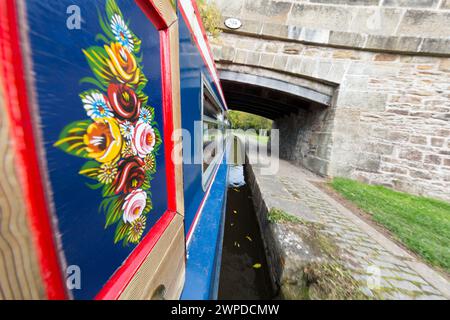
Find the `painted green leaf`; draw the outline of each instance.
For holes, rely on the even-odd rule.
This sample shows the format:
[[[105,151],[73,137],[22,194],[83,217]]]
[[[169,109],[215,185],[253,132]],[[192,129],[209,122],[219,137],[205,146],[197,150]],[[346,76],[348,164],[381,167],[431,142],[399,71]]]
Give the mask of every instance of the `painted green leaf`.
[[[130,224],[126,223],[125,224],[123,220],[120,220],[120,221],[117,225],[115,232],[114,239],[114,243],[116,243],[124,239],[128,232],[128,231],[131,226]]]
[[[103,84],[96,79],[92,77],[85,77],[80,80],[80,84],[90,84],[94,85],[99,88],[99,89],[103,91],[107,91],[107,89],[104,84]]]
[[[122,196],[114,196],[109,198],[105,198],[102,202],[100,206],[100,208],[104,213],[105,211],[106,217],[105,228],[117,222],[121,219],[123,215],[123,211],[122,209],[124,202],[124,197]]]
[[[89,65],[95,77],[101,85],[107,88],[111,80],[114,79],[114,76],[110,69],[108,65],[108,61],[109,57],[106,51],[103,47],[96,46],[92,46],[84,50],[83,51],[87,59]]]
[[[97,180],[98,175],[100,167],[100,163],[99,163],[96,161],[87,161],[82,167],[79,172],[79,174],[83,175],[89,178]]]
[[[112,16],[116,14],[122,17],[123,17],[122,13],[120,9],[114,0],[107,0],[106,5],[106,13],[109,20],[111,20]]]
[[[67,153],[79,157],[88,158],[88,153],[86,150],[86,146],[83,140],[85,134],[88,127],[92,122],[91,120],[82,120],[73,122],[65,127],[61,133],[57,142],[54,143],[54,146],[57,147]]]
[[[147,178],[146,178],[143,183],[141,187],[143,190],[146,190],[150,188],[150,180]]]
[[[155,149],[158,150],[162,142],[162,138],[160,133],[158,129],[159,128],[153,127],[153,129],[155,133],[156,140],[155,145]]]
[[[115,188],[113,184],[105,184],[102,191],[102,196],[105,197],[110,197],[115,195]]]
[[[103,187],[103,183],[99,182],[95,184],[86,183],[86,185],[89,189],[93,190],[97,190]]]
[[[147,85],[148,81],[143,72],[140,72],[139,77],[139,82],[138,82],[136,91],[138,92],[142,91],[145,87]]]
[[[136,93],[137,96],[141,102],[142,106],[145,106],[146,105],[148,101],[148,97],[144,92],[140,91],[141,92]]]
[[[134,50],[135,53],[139,53],[141,49],[141,40],[138,38],[133,34]]]
[[[143,214],[146,214],[150,212],[153,207],[152,200],[151,201],[151,196],[149,195],[148,194],[146,206],[143,211]]]
[[[103,18],[103,17],[99,10],[98,13],[99,23],[102,30],[105,34],[108,37],[113,41],[115,41],[115,38],[110,26],[110,23],[104,19]],[[96,36],[98,37],[96,38],[104,36],[100,34]],[[109,42],[108,40],[107,42]]]

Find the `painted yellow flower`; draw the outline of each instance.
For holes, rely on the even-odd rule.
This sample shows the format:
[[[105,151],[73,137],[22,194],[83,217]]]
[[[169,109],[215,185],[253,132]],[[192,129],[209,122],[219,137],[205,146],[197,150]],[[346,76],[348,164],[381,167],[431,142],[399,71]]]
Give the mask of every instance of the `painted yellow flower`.
[[[88,126],[86,133],[83,138],[89,157],[93,158],[99,162],[102,163],[116,162],[119,158],[122,147],[123,140],[120,131],[118,121],[112,118],[103,118],[105,119],[100,119]]]
[[[156,168],[156,159],[154,153],[149,153],[144,159],[144,170],[152,172],[152,173],[155,172]]]
[[[127,239],[130,243],[134,243],[135,244],[139,242],[142,236],[145,229],[146,223],[146,217],[142,215],[140,217],[135,220],[131,222],[131,226],[128,230]]]
[[[112,183],[117,175],[118,170],[117,165],[118,164],[112,163],[105,163],[101,165],[99,170],[98,177],[99,182],[106,184],[108,184]]]
[[[137,65],[135,58],[130,52],[119,43],[112,43],[110,46],[106,45],[104,47],[108,55],[109,59],[107,63],[110,70],[119,82],[124,83],[128,83],[134,85],[138,83],[140,75],[140,70]]]

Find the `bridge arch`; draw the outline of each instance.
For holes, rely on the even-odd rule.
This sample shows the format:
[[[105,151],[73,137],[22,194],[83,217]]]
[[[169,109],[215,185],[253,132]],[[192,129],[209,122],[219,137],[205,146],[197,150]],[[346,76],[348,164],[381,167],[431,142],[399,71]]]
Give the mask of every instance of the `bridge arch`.
[[[223,89],[230,110],[238,110],[262,116],[273,120],[273,128],[279,129],[280,141],[279,151],[282,158],[293,160],[298,163],[321,175],[327,175],[329,170],[331,143],[331,120],[333,113],[333,98],[337,89],[336,84],[329,84],[306,78],[289,76],[275,71],[270,72],[249,66],[238,66],[230,64],[219,64],[219,72]]]
[[[236,30],[227,29],[223,24],[220,40],[213,41],[212,49],[218,68],[222,73],[225,94],[232,108],[264,115],[275,120],[273,126],[280,129],[280,156],[327,176],[344,176],[370,183],[385,185],[400,190],[450,200],[450,195],[444,191],[450,189],[450,112],[448,80],[450,73],[450,48],[449,31],[437,27],[450,23],[450,8],[446,2],[431,1],[427,2],[369,1],[356,5],[351,1],[315,2],[298,0],[216,0],[224,16],[241,19],[242,27]],[[328,104],[310,98],[313,90],[330,98]],[[380,24],[373,24],[374,17],[380,20]]]

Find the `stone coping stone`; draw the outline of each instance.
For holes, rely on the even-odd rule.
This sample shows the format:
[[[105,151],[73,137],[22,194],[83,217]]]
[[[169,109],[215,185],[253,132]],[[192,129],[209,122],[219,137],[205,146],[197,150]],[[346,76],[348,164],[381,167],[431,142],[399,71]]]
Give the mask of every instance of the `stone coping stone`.
[[[349,48],[359,50],[375,51],[395,53],[424,55],[433,56],[450,56],[450,39],[446,38],[431,38],[404,36],[386,36],[320,29],[305,28],[300,26],[269,23],[247,19],[240,19],[242,23],[242,27],[237,30],[231,30],[225,27],[224,23],[221,24],[221,29],[225,32],[263,38],[291,41],[302,43],[336,47]],[[230,17],[224,16],[223,21]]]

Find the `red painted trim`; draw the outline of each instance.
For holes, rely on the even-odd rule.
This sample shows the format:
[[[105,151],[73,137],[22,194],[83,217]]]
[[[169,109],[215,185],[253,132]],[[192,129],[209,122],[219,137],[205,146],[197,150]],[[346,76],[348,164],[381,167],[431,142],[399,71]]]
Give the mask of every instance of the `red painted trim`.
[[[172,71],[171,64],[170,36],[168,30],[160,31],[161,55],[162,74],[163,86],[162,84],[163,102],[163,115],[164,127],[166,166],[167,183],[168,205],[169,210],[173,211],[177,211],[176,202],[176,192],[175,169],[172,152],[174,148],[174,142],[172,138],[174,129],[173,118],[172,80],[171,71]]]
[[[32,122],[31,110],[29,105],[27,85],[25,78],[25,69],[22,58],[20,35],[18,25],[17,11],[14,0],[1,0],[0,5],[0,73],[5,96],[4,100],[11,127],[11,131],[19,176],[25,199],[28,217],[33,235],[33,239],[38,258],[40,269],[48,299],[63,299],[67,298],[63,277],[54,239],[51,220],[47,204],[47,200],[43,184],[43,178],[40,171],[39,160]]]
[[[204,52],[202,51],[198,40],[187,16],[182,6],[180,4],[180,11],[187,26],[197,45],[198,50],[206,66],[209,71],[218,90],[224,106],[227,111],[228,109],[227,104],[223,94],[223,90],[221,84],[216,81],[214,75],[216,75],[217,79],[221,79],[218,76],[218,72],[215,63],[207,38],[206,33],[204,33],[204,28],[199,16],[198,9],[195,8],[196,17],[199,24],[203,32],[203,36],[206,40],[206,44],[209,52],[208,53],[212,61],[215,70],[211,70],[208,65]]]
[[[192,6],[193,6],[196,17],[202,31],[203,37],[206,43],[207,49],[208,47],[208,52],[212,61],[214,69],[214,71],[216,74],[218,79],[220,80],[214,58],[209,42],[206,31],[204,27],[198,6],[195,0],[191,0]],[[218,86],[218,87],[220,94],[224,104],[225,108],[228,109],[227,106],[226,101],[223,95],[223,89],[221,84],[220,82],[215,84]]]
[[[153,0],[135,0],[136,3],[140,8],[146,15],[155,27],[159,30],[167,29],[169,27],[168,26],[162,14],[158,8],[154,3]]]
[[[167,194],[167,198],[168,206],[167,210],[125,261],[122,265],[107,282],[95,298],[97,300],[111,300],[118,299],[150,253],[175,216],[177,210],[176,203],[176,195],[175,168],[172,157],[172,152],[174,145],[172,138],[173,128],[173,111],[171,66],[170,37],[165,20],[152,1],[148,0],[135,0],[137,4],[159,31],[160,41],[162,90],[164,146],[165,154]]]
[[[132,252],[129,257],[125,260],[123,264],[108,281],[95,298],[95,300],[114,300],[118,299],[124,290],[141,266],[174,218],[176,214],[175,212],[166,211],[163,215],[139,244]]]

